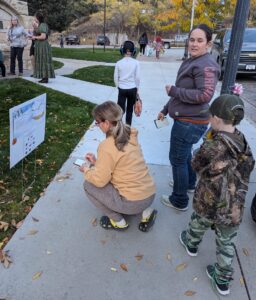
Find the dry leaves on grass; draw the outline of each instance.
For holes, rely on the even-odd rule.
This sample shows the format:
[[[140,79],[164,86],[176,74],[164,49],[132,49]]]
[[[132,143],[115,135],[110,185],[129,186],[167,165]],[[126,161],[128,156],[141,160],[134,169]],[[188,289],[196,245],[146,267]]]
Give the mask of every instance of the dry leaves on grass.
[[[126,264],[121,263],[120,266],[120,267],[123,271],[128,272],[128,268],[127,268]]]
[[[197,293],[195,291],[189,290],[184,293],[186,296],[193,296]]]
[[[180,271],[186,268],[187,266],[187,264],[186,263],[182,263],[178,265],[175,270],[178,271]]]
[[[6,251],[0,250],[0,261],[4,266],[5,268],[9,268],[9,267],[12,262],[12,261],[8,253],[10,251]]]
[[[35,280],[41,277],[41,276],[43,272],[41,271],[36,273],[35,273],[32,278],[34,280]]]
[[[16,224],[16,220],[14,219],[12,219],[11,224],[11,225],[17,229],[19,229],[23,223],[25,221],[23,220],[22,220],[17,223]]]
[[[0,221],[0,230],[7,231],[7,230],[9,227],[9,223],[2,221]]]

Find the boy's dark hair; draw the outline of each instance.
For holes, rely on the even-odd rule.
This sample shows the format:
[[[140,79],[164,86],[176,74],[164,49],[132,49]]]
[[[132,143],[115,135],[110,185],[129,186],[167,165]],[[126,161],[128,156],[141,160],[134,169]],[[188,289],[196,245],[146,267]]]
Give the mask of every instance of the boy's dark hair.
[[[208,43],[209,42],[212,40],[212,31],[210,27],[208,25],[204,24],[200,24],[196,26],[190,31],[189,36],[190,38],[191,33],[196,29],[200,29],[205,32],[206,38]]]

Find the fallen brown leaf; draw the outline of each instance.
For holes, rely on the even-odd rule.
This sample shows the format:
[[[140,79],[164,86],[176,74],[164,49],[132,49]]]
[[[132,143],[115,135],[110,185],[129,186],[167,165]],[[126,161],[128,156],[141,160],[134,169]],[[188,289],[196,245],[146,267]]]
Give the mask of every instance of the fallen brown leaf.
[[[124,271],[128,272],[128,270],[126,264],[122,264],[124,263],[120,264],[121,269]]]
[[[138,261],[142,260],[144,255],[143,254],[139,254],[139,252],[135,257],[137,261]]]
[[[2,221],[0,221],[0,230],[2,230],[7,231],[7,230],[9,227],[9,223]]]
[[[22,225],[24,221],[25,220],[23,220],[19,221],[16,225],[16,228],[19,229]]]
[[[170,253],[167,253],[166,258],[169,262],[170,261],[172,260],[172,257]]]
[[[185,263],[181,263],[183,264],[179,264],[176,268],[176,271],[180,271],[186,268],[187,266],[187,264]]]
[[[41,277],[39,276],[41,276],[43,272],[41,271],[36,273],[35,273],[32,278],[34,280],[35,280],[39,278]]]
[[[116,272],[117,272],[117,269],[113,267],[111,267],[111,271]]]
[[[8,253],[8,251],[4,252],[6,251],[0,250],[0,262],[3,263],[3,264],[5,268],[9,268],[9,267],[12,262],[12,261]]]
[[[244,286],[244,281],[243,277],[240,277],[240,285],[243,286]]]
[[[242,249],[245,256],[249,256],[249,251],[245,248]]]
[[[34,235],[38,233],[38,230],[30,230],[28,233],[28,235]]]
[[[97,226],[97,218],[93,218],[91,221],[91,223],[94,227]]]
[[[38,219],[34,217],[32,217],[32,220],[35,222],[39,222],[39,219]]]
[[[42,159],[38,159],[37,158],[36,163],[41,166],[42,165],[44,161]]]
[[[192,296],[196,294],[196,292],[191,290],[189,290],[184,293],[186,296]]]
[[[31,198],[28,196],[27,196],[24,195],[22,199],[23,202],[27,201]]]

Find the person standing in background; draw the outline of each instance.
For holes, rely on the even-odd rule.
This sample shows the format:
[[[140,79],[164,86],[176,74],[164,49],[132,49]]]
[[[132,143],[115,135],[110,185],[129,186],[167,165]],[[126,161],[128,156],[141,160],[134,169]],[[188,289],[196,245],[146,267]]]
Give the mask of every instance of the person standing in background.
[[[148,39],[147,34],[145,31],[141,36],[139,40],[140,49],[140,53],[144,55],[145,53],[145,49],[148,43]]]
[[[9,29],[7,34],[7,38],[10,43],[11,48],[10,65],[10,75],[16,75],[15,71],[16,59],[18,60],[19,76],[23,76],[23,54],[24,48],[27,44],[27,37],[29,36],[27,32],[25,31],[24,27],[19,24],[18,19],[16,16],[12,16],[11,19],[11,25]]]
[[[135,56],[136,50],[133,41],[125,41],[124,45],[120,50],[124,57],[116,63],[114,74],[114,81],[117,88],[118,86],[118,104],[122,109],[124,114],[126,111],[126,124],[131,125],[132,121],[133,107],[137,98],[137,95],[140,82],[140,66],[138,61],[131,56]]]
[[[62,34],[60,37],[60,47],[63,48],[64,48],[64,39]]]
[[[34,74],[35,66],[35,40],[32,40],[30,48],[29,56],[30,56],[33,72]],[[30,34],[31,36],[36,35],[36,32],[35,31],[38,27],[38,22],[35,21],[37,20],[33,20],[32,25],[33,29],[30,30]],[[32,73],[31,77],[35,76]]]
[[[52,60],[52,53],[51,48],[48,42],[49,30],[48,26],[44,21],[44,16],[39,12],[38,11],[35,15],[35,20],[33,20],[39,24],[37,29],[35,29],[35,35],[32,36],[32,40],[35,40],[35,64],[34,77],[37,78],[43,78],[38,82],[41,83],[48,83],[48,78],[55,78],[55,75]]]

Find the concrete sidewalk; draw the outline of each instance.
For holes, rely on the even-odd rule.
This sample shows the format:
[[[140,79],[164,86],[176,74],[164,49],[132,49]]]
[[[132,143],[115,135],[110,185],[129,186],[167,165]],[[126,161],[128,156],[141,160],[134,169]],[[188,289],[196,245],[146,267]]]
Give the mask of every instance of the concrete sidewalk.
[[[174,83],[180,62],[176,59],[169,62],[141,61],[142,79],[140,92],[143,102],[143,115],[139,118],[134,117],[133,125],[139,129],[139,139],[146,159],[157,186],[157,195],[154,205],[158,211],[158,216],[153,230],[145,234],[137,230],[139,217],[129,217],[130,228],[125,232],[106,231],[93,221],[96,217],[98,221],[101,214],[86,198],[82,188],[83,176],[73,164],[74,160],[83,156],[88,151],[95,152],[99,143],[104,137],[97,128],[93,127],[87,131],[81,141],[27,217],[24,223],[4,249],[9,250],[14,263],[6,270],[0,264],[0,298],[12,300],[77,300],[81,299],[120,300],[136,300],[143,299],[152,300],[187,299],[190,291],[195,292],[192,299],[209,300],[221,298],[214,293],[205,272],[205,266],[215,261],[215,249],[214,232],[208,231],[201,246],[198,257],[192,258],[188,256],[178,240],[179,232],[186,228],[192,209],[190,200],[190,209],[186,212],[177,212],[161,205],[159,199],[162,194],[169,194],[171,190],[168,184],[171,177],[168,157],[171,120],[169,128],[155,129],[153,121],[162,107],[168,100],[164,88],[165,83]],[[256,258],[255,246],[256,238],[256,225],[251,220],[249,212],[250,201],[256,189],[256,175],[254,170],[251,179],[244,220],[241,226],[237,249],[251,298],[256,300],[256,272],[255,268]],[[58,76],[47,86],[96,103],[101,103],[108,99],[117,101],[117,89]],[[237,259],[235,259],[234,266],[236,271],[228,299],[248,299]],[[245,119],[240,127],[246,135],[256,158],[255,125]],[[170,55],[179,57],[179,52],[169,51]],[[127,272],[120,267],[121,263],[127,266]],[[32,278],[38,272],[42,272],[36,280]],[[31,235],[31,230],[37,230],[37,234]],[[67,69],[72,67],[66,62]],[[33,217],[40,221],[35,222]]]

